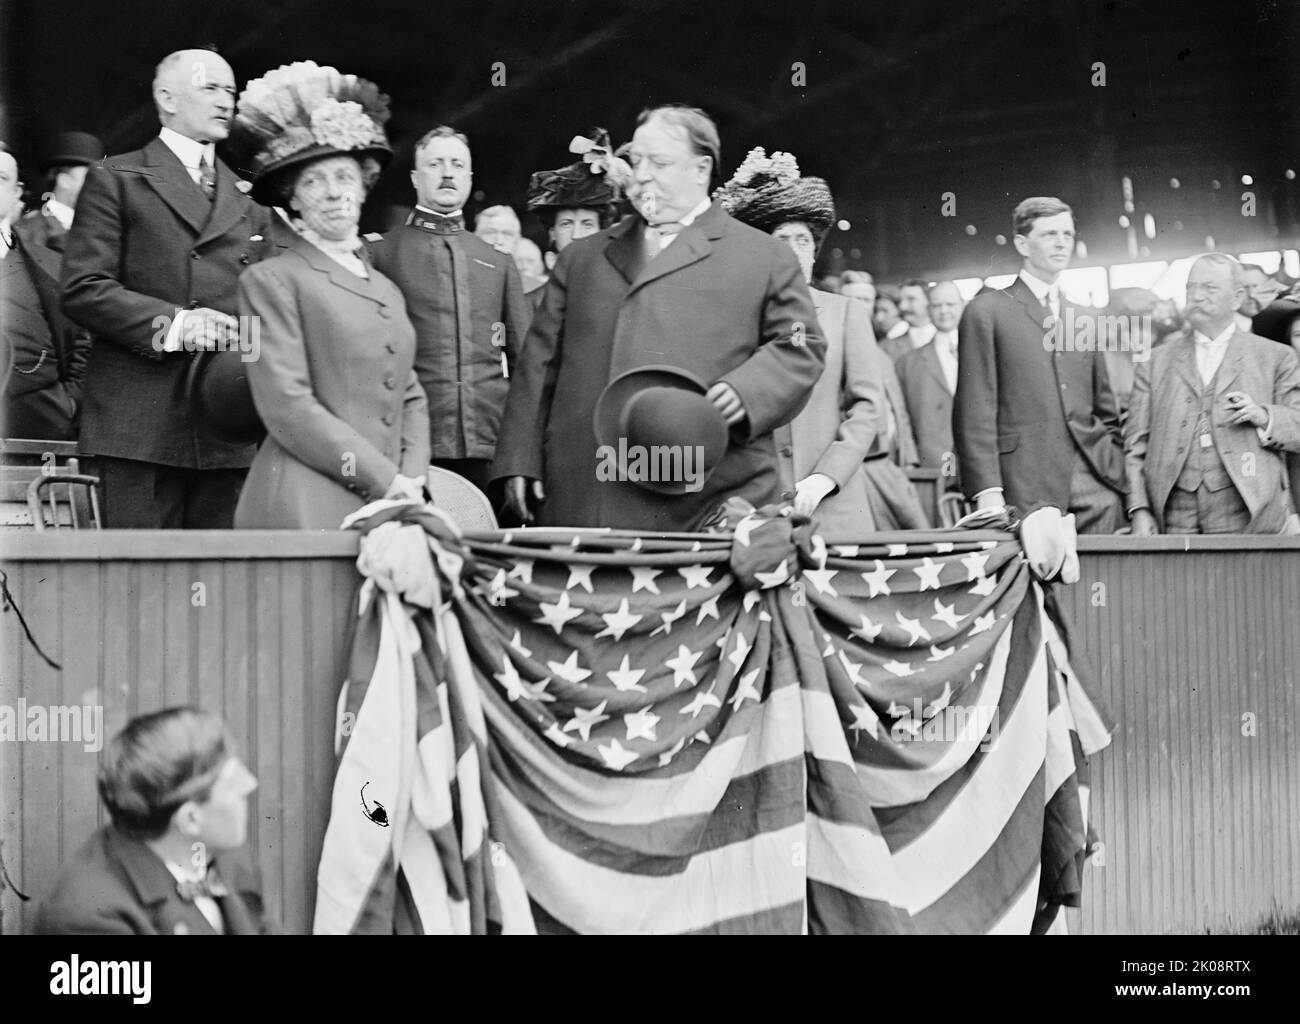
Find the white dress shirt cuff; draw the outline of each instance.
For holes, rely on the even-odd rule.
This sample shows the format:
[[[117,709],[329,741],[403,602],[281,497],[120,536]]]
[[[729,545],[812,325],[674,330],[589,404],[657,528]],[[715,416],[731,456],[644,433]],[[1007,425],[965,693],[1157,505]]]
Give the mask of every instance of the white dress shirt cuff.
[[[1267,418],[1265,426],[1256,428],[1260,443],[1265,446],[1270,446],[1272,443],[1272,437],[1273,415],[1270,407],[1265,407]]]
[[[161,351],[165,353],[180,352],[183,348],[182,342],[186,310],[178,308],[175,316],[165,338]]]

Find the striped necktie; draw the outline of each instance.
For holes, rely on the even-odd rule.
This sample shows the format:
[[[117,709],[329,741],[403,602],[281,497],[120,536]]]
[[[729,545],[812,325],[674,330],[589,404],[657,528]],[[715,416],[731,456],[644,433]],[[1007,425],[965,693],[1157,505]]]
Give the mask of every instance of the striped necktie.
[[[198,183],[206,198],[211,201],[215,198],[216,186],[216,180],[214,168],[209,164],[204,155],[201,159],[199,166],[199,179]]]

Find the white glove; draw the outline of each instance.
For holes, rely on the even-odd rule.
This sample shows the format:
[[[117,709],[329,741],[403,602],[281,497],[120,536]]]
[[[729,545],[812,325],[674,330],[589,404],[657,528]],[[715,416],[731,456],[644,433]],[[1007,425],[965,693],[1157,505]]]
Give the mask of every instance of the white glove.
[[[795,512],[810,517],[819,505],[837,486],[836,482],[826,474],[813,473],[796,484],[794,504]]]
[[[384,495],[384,499],[405,500],[424,503],[423,489],[425,484],[425,476],[411,478],[398,473],[393,479]]]
[[[1079,579],[1079,567],[1075,518],[1072,514],[1064,514],[1055,507],[1044,507],[1036,510],[1022,520],[1020,531],[1021,545],[1031,569],[1040,580],[1052,580],[1058,578],[1069,585]]]

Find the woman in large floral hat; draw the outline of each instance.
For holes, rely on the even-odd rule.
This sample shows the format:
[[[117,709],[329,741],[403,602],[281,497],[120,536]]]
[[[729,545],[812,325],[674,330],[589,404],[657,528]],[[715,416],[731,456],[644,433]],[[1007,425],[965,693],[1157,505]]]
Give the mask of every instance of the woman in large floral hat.
[[[253,399],[268,432],[249,472],[234,516],[238,528],[334,529],[362,504],[381,497],[421,499],[429,458],[427,404],[413,369],[415,338],[399,288],[366,263],[356,229],[365,192],[391,154],[382,126],[388,117],[387,100],[373,84],[309,61],[282,67],[251,83],[240,98],[232,139],[250,156],[255,200],[289,210],[300,235],[282,255],[253,266],[241,275],[238,296],[241,315],[258,318],[260,351],[247,368]]]
[[[891,432],[902,427],[888,400],[884,379],[892,370],[876,344],[866,305],[836,294],[810,289],[827,347],[825,368],[806,406],[776,440],[788,489],[784,494],[799,512],[815,516],[824,535],[848,540],[874,531],[925,525],[916,491],[899,468],[888,463],[896,478],[884,482],[890,493],[904,488],[922,519],[921,524],[899,515],[871,474],[888,462]],[[732,216],[789,244],[799,259],[806,280],[811,281],[814,260],[835,219],[833,198],[825,180],[801,176],[795,157],[785,153],[766,154],[762,147],[751,150],[733,178],[714,194]]]

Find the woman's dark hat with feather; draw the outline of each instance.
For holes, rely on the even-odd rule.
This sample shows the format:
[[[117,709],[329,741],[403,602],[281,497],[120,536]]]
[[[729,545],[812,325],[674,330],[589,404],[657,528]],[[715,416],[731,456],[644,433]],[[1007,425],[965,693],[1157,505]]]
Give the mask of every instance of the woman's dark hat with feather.
[[[527,207],[544,215],[553,215],[560,209],[592,209],[607,215],[623,196],[623,191],[631,177],[631,170],[626,162],[612,154],[608,131],[597,127],[587,136],[576,136],[570,141],[569,152],[581,155],[582,159],[564,167],[533,172],[528,186]]]

